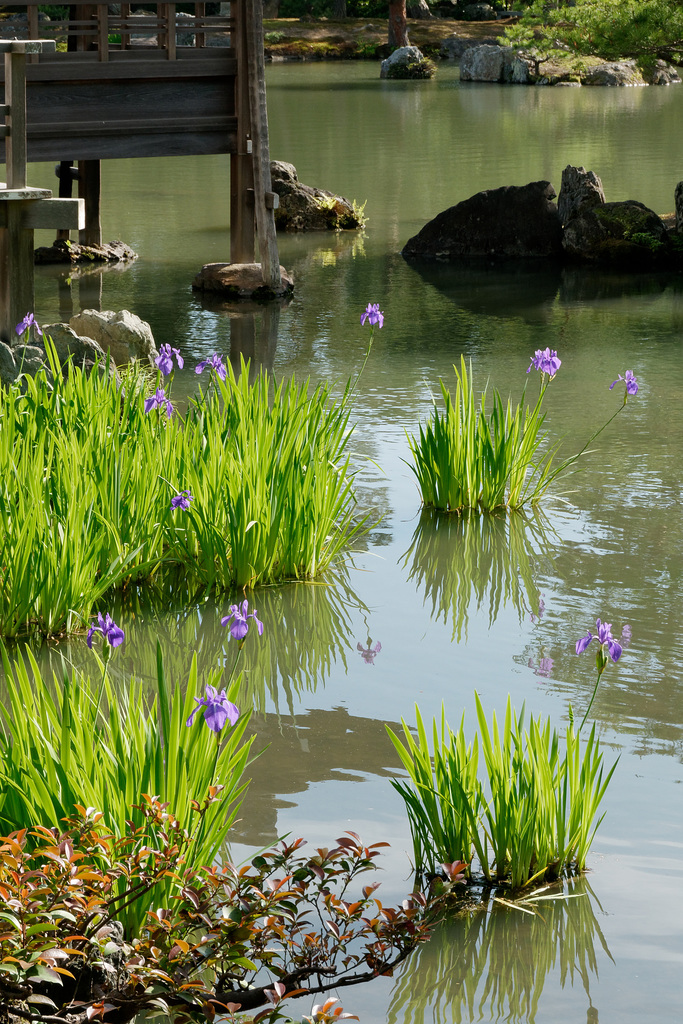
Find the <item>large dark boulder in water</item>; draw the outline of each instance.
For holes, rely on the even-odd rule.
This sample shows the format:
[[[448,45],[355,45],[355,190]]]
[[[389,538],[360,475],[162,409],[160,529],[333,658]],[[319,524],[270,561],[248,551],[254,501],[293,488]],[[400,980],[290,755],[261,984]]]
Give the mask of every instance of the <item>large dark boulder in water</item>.
[[[557,194],[549,181],[538,181],[522,186],[507,186],[481,192],[439,214],[416,235],[407,242],[403,250],[403,257],[446,260],[473,257],[499,257],[508,258],[556,256],[562,254],[562,227],[557,207],[553,200]]]
[[[635,200],[621,202],[611,202],[592,207],[582,206],[564,227],[563,248],[569,256],[584,260],[625,265],[636,265],[657,262],[670,255],[670,242],[666,227],[662,221],[652,210]]]

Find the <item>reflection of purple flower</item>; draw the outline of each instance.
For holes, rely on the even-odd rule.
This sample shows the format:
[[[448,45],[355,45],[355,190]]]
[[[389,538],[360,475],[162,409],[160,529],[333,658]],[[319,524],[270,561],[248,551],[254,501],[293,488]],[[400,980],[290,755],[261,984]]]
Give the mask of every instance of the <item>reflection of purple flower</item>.
[[[189,490],[183,490],[183,491],[171,498],[171,509],[174,510],[179,508],[182,510],[188,510],[190,506],[190,502],[194,500]]]
[[[219,353],[214,353],[211,357],[204,360],[195,366],[195,373],[201,374],[207,366],[211,369],[215,371],[221,380],[225,381],[226,377],[226,368]]]
[[[225,689],[219,692],[210,684],[205,685],[205,698],[195,697],[197,705],[186,721],[186,726],[192,726],[196,713],[204,707],[203,717],[209,728],[216,733],[220,733],[228,720],[233,726],[239,717],[239,711],[235,704],[228,700]]]
[[[534,368],[544,374],[548,374],[551,380],[556,375],[561,365],[561,360],[559,359],[556,351],[547,348],[544,350],[536,350],[534,354],[531,358],[531,363],[527,370],[527,374]]]
[[[33,327],[40,337],[43,333],[34,316],[32,313],[27,313],[23,320],[18,324],[15,329],[17,335],[20,336],[26,331]]]
[[[357,644],[357,649],[360,653],[361,657],[366,664],[374,665],[374,658],[381,650],[383,645],[378,641],[373,647],[371,638],[368,638],[367,647],[363,647],[359,641]]]
[[[366,309],[361,316],[361,325],[364,325],[367,321],[372,326],[378,325],[380,329],[383,327],[384,320],[384,316],[383,312],[380,312],[378,303],[373,304],[369,303]]]
[[[114,623],[108,612],[104,617],[101,613],[97,613],[98,625],[92,623],[88,631],[86,640],[88,647],[92,649],[92,640],[95,633],[100,632],[107,643],[112,647],[117,647],[124,641],[124,631]]]
[[[618,378],[610,385],[609,390],[612,390],[616,384],[620,381],[624,382],[626,387],[626,395],[636,395],[638,391],[638,384],[636,379],[631,370],[626,370],[624,376],[618,374]]]
[[[545,603],[542,595],[539,600],[538,613],[530,613],[530,621],[534,623],[538,620],[539,622],[543,616],[545,609]]]
[[[231,637],[241,641],[246,637],[249,628],[248,619],[252,618],[257,627],[260,636],[263,632],[263,623],[258,620],[256,610],[248,614],[248,601],[244,600],[241,605],[230,605],[230,614],[221,619],[221,626],[229,626]]]
[[[149,413],[154,408],[161,408],[165,405],[167,416],[171,416],[173,412],[173,407],[170,401],[166,396],[164,388],[157,388],[153,396],[144,400],[144,409],[145,413]]]
[[[169,375],[173,370],[173,355],[175,355],[178,367],[182,369],[184,365],[184,361],[179,350],[175,348],[172,348],[170,344],[162,344],[155,362],[163,375]]]
[[[622,632],[621,641],[622,647],[626,648],[630,644],[632,637],[632,630],[630,625],[626,624],[622,628]]]
[[[622,645],[612,637],[611,628],[611,624],[601,623],[601,619],[596,619],[596,626],[598,631],[596,637],[589,631],[587,635],[576,642],[576,653],[579,654],[583,653],[594,638],[598,640],[599,645],[604,649],[606,645],[609,655],[613,662],[617,662],[622,652]]]
[[[528,666],[535,669],[535,675],[547,678],[551,676],[554,666],[554,660],[549,657],[544,657],[540,659],[538,666],[535,666],[533,660],[529,658]]]

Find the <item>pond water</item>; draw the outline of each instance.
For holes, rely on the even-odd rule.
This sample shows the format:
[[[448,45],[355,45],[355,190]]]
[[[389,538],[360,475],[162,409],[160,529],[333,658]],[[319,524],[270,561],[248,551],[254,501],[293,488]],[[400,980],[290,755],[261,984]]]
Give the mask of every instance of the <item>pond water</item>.
[[[683,88],[561,89],[460,85],[455,68],[442,68],[434,82],[379,82],[376,64],[293,64],[268,69],[271,155],[294,162],[302,180],[367,202],[364,234],[282,237],[281,262],[296,275],[296,297],[282,312],[247,315],[201,303],[188,286],[202,263],[228,259],[228,160],[220,158],[114,161],[103,166],[105,238],[122,237],[141,254],[133,266],[68,281],[53,269],[38,270],[35,308],[41,323],[63,317],[70,307],[130,308],[152,325],[157,340],[181,347],[189,366],[176,380],[176,393],[192,393],[194,361],[217,350],[238,362],[240,351],[277,374],[345,382],[361,365],[369,334],[358,321],[366,302],[379,302],[386,319],[357,388],[354,410],[359,506],[382,517],[342,567],[321,583],[263,590],[254,599],[266,627],[262,643],[245,647],[248,693],[263,746],[238,830],[236,854],[290,832],[327,846],[347,828],[369,841],[389,840],[381,893],[385,901],[400,900],[411,884],[407,817],[389,780],[399,769],[383,723],[412,722],[415,701],[427,719],[444,706],[454,727],[464,711],[473,730],[475,688],[488,711],[503,711],[507,697],[563,727],[570,706],[583,711],[594,684],[593,656],[576,657],[573,645],[598,618],[632,629],[633,641],[617,666],[609,664],[592,711],[609,760],[620,757],[584,880],[574,883],[582,898],[549,907],[541,918],[497,911],[445,927],[393,977],[342,993],[342,1002],[368,1024],[470,1021],[643,1023],[679,1019],[683,954],[683,630],[683,534],[681,473],[683,468],[683,277],[521,267],[467,269],[408,266],[398,253],[406,240],[437,212],[481,189],[548,178],[558,190],[563,166],[583,164],[601,176],[609,200],[636,198],[661,213],[672,210],[675,184],[683,177]],[[628,368],[638,376],[640,391],[601,437],[541,516],[479,522],[421,516],[406,438],[428,414],[441,377],[453,382],[452,365],[465,354],[478,387],[490,383],[518,398],[535,348],[557,348],[563,365],[547,396],[548,428],[569,453],[581,446],[622,400],[608,385]],[[186,608],[177,594],[154,616],[130,599],[119,614],[128,635],[117,668],[152,675],[157,637],[180,679],[195,648],[206,666],[233,658],[217,619],[223,607]],[[34,166],[30,183],[49,187],[52,167]],[[70,641],[64,652],[78,663],[88,657],[83,641]],[[382,644],[374,659],[360,655],[369,642]]]

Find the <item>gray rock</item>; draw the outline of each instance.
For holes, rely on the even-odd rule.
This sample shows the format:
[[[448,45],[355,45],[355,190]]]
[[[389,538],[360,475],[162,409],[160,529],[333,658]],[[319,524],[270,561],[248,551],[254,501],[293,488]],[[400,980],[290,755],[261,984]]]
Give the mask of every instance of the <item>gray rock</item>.
[[[460,72],[460,81],[475,81],[500,82],[503,78],[504,56],[503,48],[496,45],[480,45],[467,50],[461,55]]]
[[[71,327],[63,323],[55,323],[43,327],[44,334],[50,337],[54,345],[61,367],[67,365],[70,357],[73,365],[81,368],[88,372],[97,364],[104,369],[107,364],[107,357],[101,346],[90,337],[78,335]],[[116,374],[116,364],[110,359],[110,372]]]
[[[293,164],[281,161],[272,161],[271,166],[272,187],[279,197],[279,205],[274,212],[277,230],[293,231],[356,229],[362,226],[363,218],[350,200],[327,191],[299,183],[296,169]]]
[[[502,81],[507,83],[518,84],[529,84],[532,80],[532,73],[534,69],[534,65],[533,61],[525,57],[518,51],[508,48],[504,48],[503,53],[503,62]]]
[[[493,7],[486,3],[469,4],[464,7],[462,16],[465,21],[491,21],[497,19],[496,11]]]
[[[683,180],[676,185],[675,192],[675,211],[676,219],[675,221],[676,231],[683,234]]]
[[[605,203],[605,196],[601,180],[597,177],[593,171],[586,171],[584,167],[575,167],[568,165],[562,172],[561,186],[558,201],[558,210],[562,224],[566,225],[577,212],[583,207],[592,207]]]
[[[380,78],[401,77],[397,72],[411,68],[427,65],[427,60],[418,47],[414,46],[408,46],[406,47],[401,47],[393,51],[390,56],[381,62],[380,71]]]
[[[562,243],[565,252],[571,256],[595,262],[616,263],[620,265],[649,263],[670,251],[667,229],[661,219],[650,209],[634,199],[623,202],[606,203],[595,206],[583,206],[565,226]]]
[[[633,58],[621,61],[601,64],[589,67],[581,77],[583,85],[602,86],[642,86],[646,84],[641,71]]]
[[[557,193],[548,181],[538,181],[522,186],[509,186],[481,192],[441,213],[405,244],[403,252],[404,257],[446,260],[463,257],[534,257],[560,255],[562,251],[562,229],[556,204],[552,201]]]
[[[0,383],[7,385],[11,384],[23,375],[34,375],[44,366],[46,355],[44,350],[38,346],[24,345],[13,348],[0,341]]]
[[[286,296],[293,291],[293,279],[281,265],[282,291],[276,296],[264,285],[261,270],[261,265],[257,263],[245,264],[215,263],[205,265],[192,282],[193,289],[200,291],[218,293],[229,299],[242,300]]]
[[[127,310],[117,311],[98,311],[92,310],[85,310],[70,319],[69,324],[78,335],[85,336],[98,342],[104,352],[109,351],[116,365],[123,365],[133,360],[138,360],[153,367],[158,353],[149,324]]]
[[[676,68],[672,65],[663,60],[659,59],[654,62],[654,65],[643,70],[643,74],[647,83],[651,85],[660,85],[681,84],[681,78]]]
[[[13,349],[0,340],[0,384],[5,385],[11,384],[17,377],[18,371],[14,357]]]
[[[427,0],[409,0],[406,11],[408,17],[412,19],[430,19],[434,17],[426,1]]]

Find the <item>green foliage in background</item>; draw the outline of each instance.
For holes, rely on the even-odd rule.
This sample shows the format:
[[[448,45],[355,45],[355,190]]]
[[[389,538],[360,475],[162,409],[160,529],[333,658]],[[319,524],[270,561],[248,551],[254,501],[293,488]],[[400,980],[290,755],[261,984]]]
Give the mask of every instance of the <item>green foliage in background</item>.
[[[528,729],[524,727],[524,710],[519,716],[508,701],[502,730],[494,713],[489,727],[479,696],[475,694],[479,732],[469,745],[465,739],[464,716],[457,734],[449,728],[442,709],[440,727],[433,720],[431,744],[419,711],[416,707],[417,739],[403,721],[404,741],[387,729],[410,779],[392,781],[406,803],[412,831],[416,871],[438,872],[440,866],[475,859],[487,882],[507,882],[514,889],[585,867],[587,854],[600,821],[599,806],[617,763],[605,775],[600,745],[593,726],[582,753],[578,735],[569,723],[563,747],[556,730],[551,730],[549,721],[530,716]],[[480,753],[485,773],[483,782],[479,774]]]
[[[75,367],[64,380],[54,364],[52,381],[44,371],[0,392],[0,636],[11,637],[36,630],[48,636],[73,630],[87,621],[95,606],[109,589],[152,579],[160,569],[180,565],[198,590],[225,592],[232,588],[319,575],[364,526],[354,518],[353,472],[347,451],[350,432],[348,402],[332,402],[328,387],[290,382],[277,385],[264,373],[250,386],[245,364],[238,379],[229,366],[224,382],[215,373],[206,393],[191,402],[187,414],[166,416],[165,408],[144,412],[146,377],[129,373],[123,386],[108,372],[86,376]],[[189,510],[171,509],[171,498],[186,489],[194,496]]]
[[[141,806],[145,794],[170,805],[182,828],[194,838],[186,856],[188,869],[211,865],[222,847],[240,806],[253,737],[242,741],[249,714],[242,714],[233,728],[216,735],[199,716],[190,728],[185,722],[196,706],[195,696],[203,696],[206,682],[219,688],[222,670],[211,673],[199,683],[195,658],[182,694],[179,682],[170,687],[158,656],[156,697],[150,700],[146,691],[134,677],[115,690],[105,673],[99,678],[73,672],[51,680],[44,679],[31,652],[12,662],[3,648],[2,655],[5,679],[8,683],[8,706],[0,705],[0,835],[76,816],[79,807],[93,808],[103,814],[103,827],[119,837],[126,836],[130,820],[134,829],[144,829],[146,817]],[[172,876],[158,881],[143,898],[131,903],[120,917],[129,935],[137,935],[150,907],[168,906],[177,885]],[[236,677],[228,689],[228,699],[239,700],[241,677]],[[200,806],[209,795],[213,800],[200,817]]]
[[[576,0],[572,4],[556,1],[549,4],[544,0],[534,0],[519,23],[506,29],[505,35],[509,45],[525,49],[537,55],[558,52],[597,56],[609,60],[632,57],[638,59],[663,59],[680,63],[683,59],[683,6],[679,0]]]

